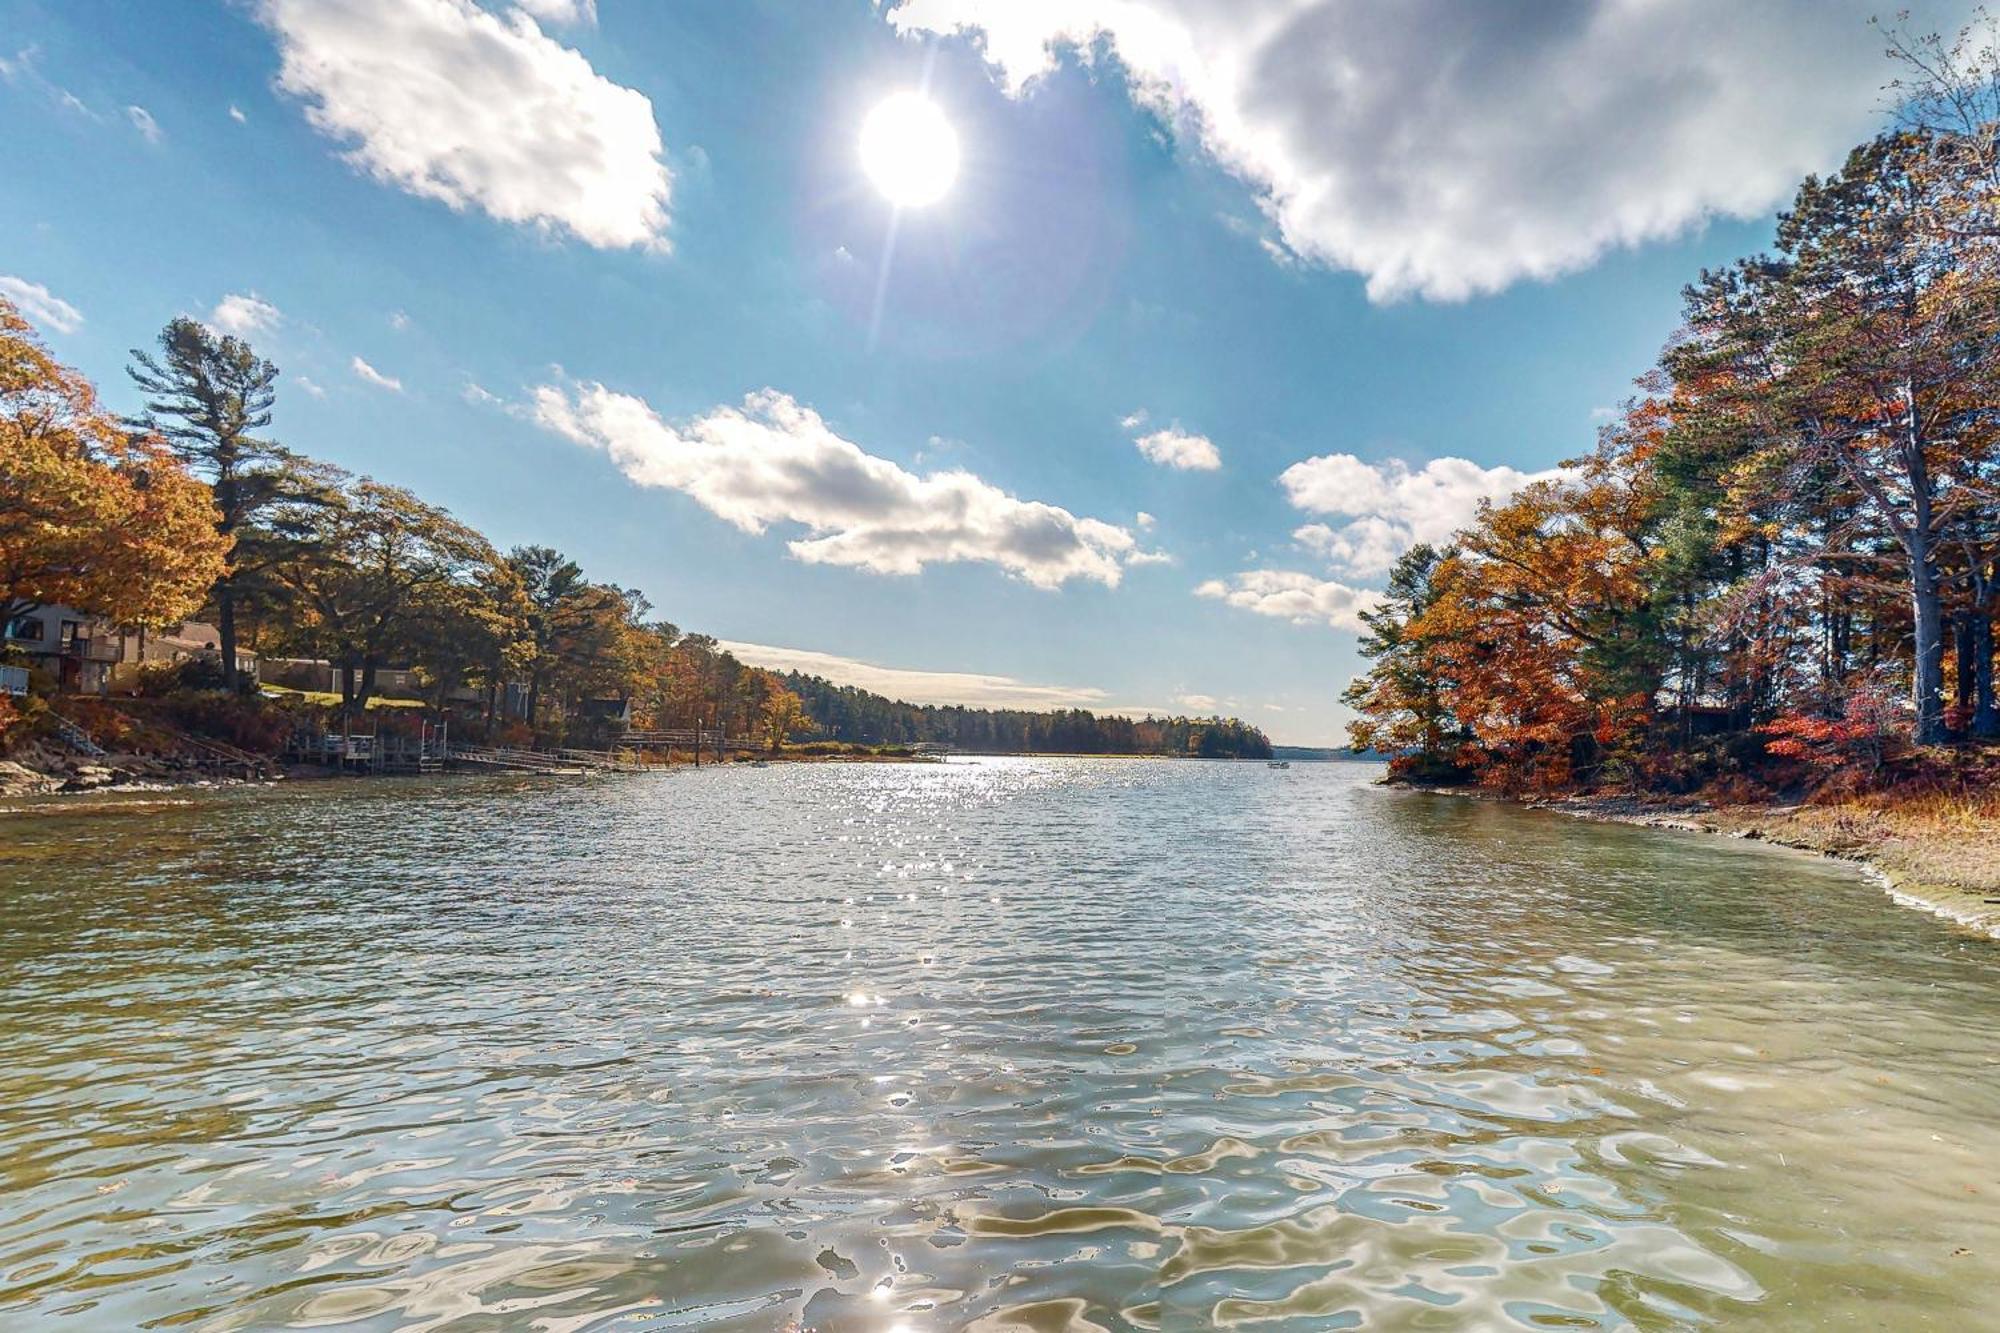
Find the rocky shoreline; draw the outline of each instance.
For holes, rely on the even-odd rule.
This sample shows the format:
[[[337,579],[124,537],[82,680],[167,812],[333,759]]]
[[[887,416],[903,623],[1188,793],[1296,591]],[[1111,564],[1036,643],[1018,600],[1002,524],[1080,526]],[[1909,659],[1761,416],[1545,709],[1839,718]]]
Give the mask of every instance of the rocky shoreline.
[[[247,780],[222,771],[218,765],[191,758],[130,753],[108,753],[97,757],[28,746],[0,762],[0,798],[88,792],[109,789],[153,789],[173,786],[234,784]]]
[[[1755,840],[1865,865],[1898,904],[1923,910],[1990,937],[2000,939],[2000,823],[1972,815],[1944,821],[1931,812],[1853,804],[1811,805],[1717,805],[1705,801],[1616,794],[1519,799],[1465,787],[1394,783],[1402,789],[1436,795],[1513,801],[1521,806],[1583,819]]]

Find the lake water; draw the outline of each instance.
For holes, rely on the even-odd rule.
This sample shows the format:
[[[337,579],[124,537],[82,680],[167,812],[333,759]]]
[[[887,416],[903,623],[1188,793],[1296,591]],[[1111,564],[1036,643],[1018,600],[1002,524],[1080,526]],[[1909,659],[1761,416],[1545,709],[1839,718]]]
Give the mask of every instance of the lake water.
[[[26,805],[0,821],[0,1328],[916,1330],[1702,1328],[2000,1329],[2000,946],[1898,907],[1854,869],[1769,848],[1380,789],[1372,766],[992,759],[936,766],[793,766],[581,781],[379,781]]]

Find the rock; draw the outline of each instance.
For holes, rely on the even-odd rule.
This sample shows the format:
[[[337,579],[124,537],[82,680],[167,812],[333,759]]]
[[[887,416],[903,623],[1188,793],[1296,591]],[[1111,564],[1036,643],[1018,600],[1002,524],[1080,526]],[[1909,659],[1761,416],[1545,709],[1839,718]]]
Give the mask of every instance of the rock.
[[[47,775],[16,762],[0,761],[0,796],[15,796],[35,794],[51,790],[58,784]]]

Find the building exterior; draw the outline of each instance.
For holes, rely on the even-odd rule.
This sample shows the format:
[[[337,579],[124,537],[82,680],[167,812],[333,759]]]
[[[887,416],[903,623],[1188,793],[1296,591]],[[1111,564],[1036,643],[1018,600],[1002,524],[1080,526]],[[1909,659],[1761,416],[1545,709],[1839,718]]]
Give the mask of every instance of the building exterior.
[[[340,693],[342,686],[342,669],[326,659],[286,658],[264,658],[260,665],[260,680],[268,684],[306,691]],[[421,698],[420,682],[415,669],[404,667],[377,667],[373,692],[377,697],[407,699]]]
[[[6,628],[1,644],[25,657],[28,668],[48,673],[61,692],[103,694],[132,684],[141,665],[178,662],[198,658],[220,661],[220,634],[212,625],[191,621],[159,631],[125,631],[76,607],[44,606],[14,619]],[[258,655],[239,648],[236,654],[238,672],[253,680],[257,679]]]

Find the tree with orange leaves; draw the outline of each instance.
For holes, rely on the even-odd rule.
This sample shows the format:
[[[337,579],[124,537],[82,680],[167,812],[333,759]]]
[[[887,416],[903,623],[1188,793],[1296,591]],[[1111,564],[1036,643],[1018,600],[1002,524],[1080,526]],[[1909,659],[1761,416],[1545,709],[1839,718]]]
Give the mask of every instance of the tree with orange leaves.
[[[71,605],[122,625],[155,626],[178,622],[195,612],[225,564],[230,541],[217,530],[217,514],[209,488],[187,473],[160,441],[130,435],[98,405],[93,388],[79,373],[54,361],[15,306],[0,298],[0,626],[42,605]]]

